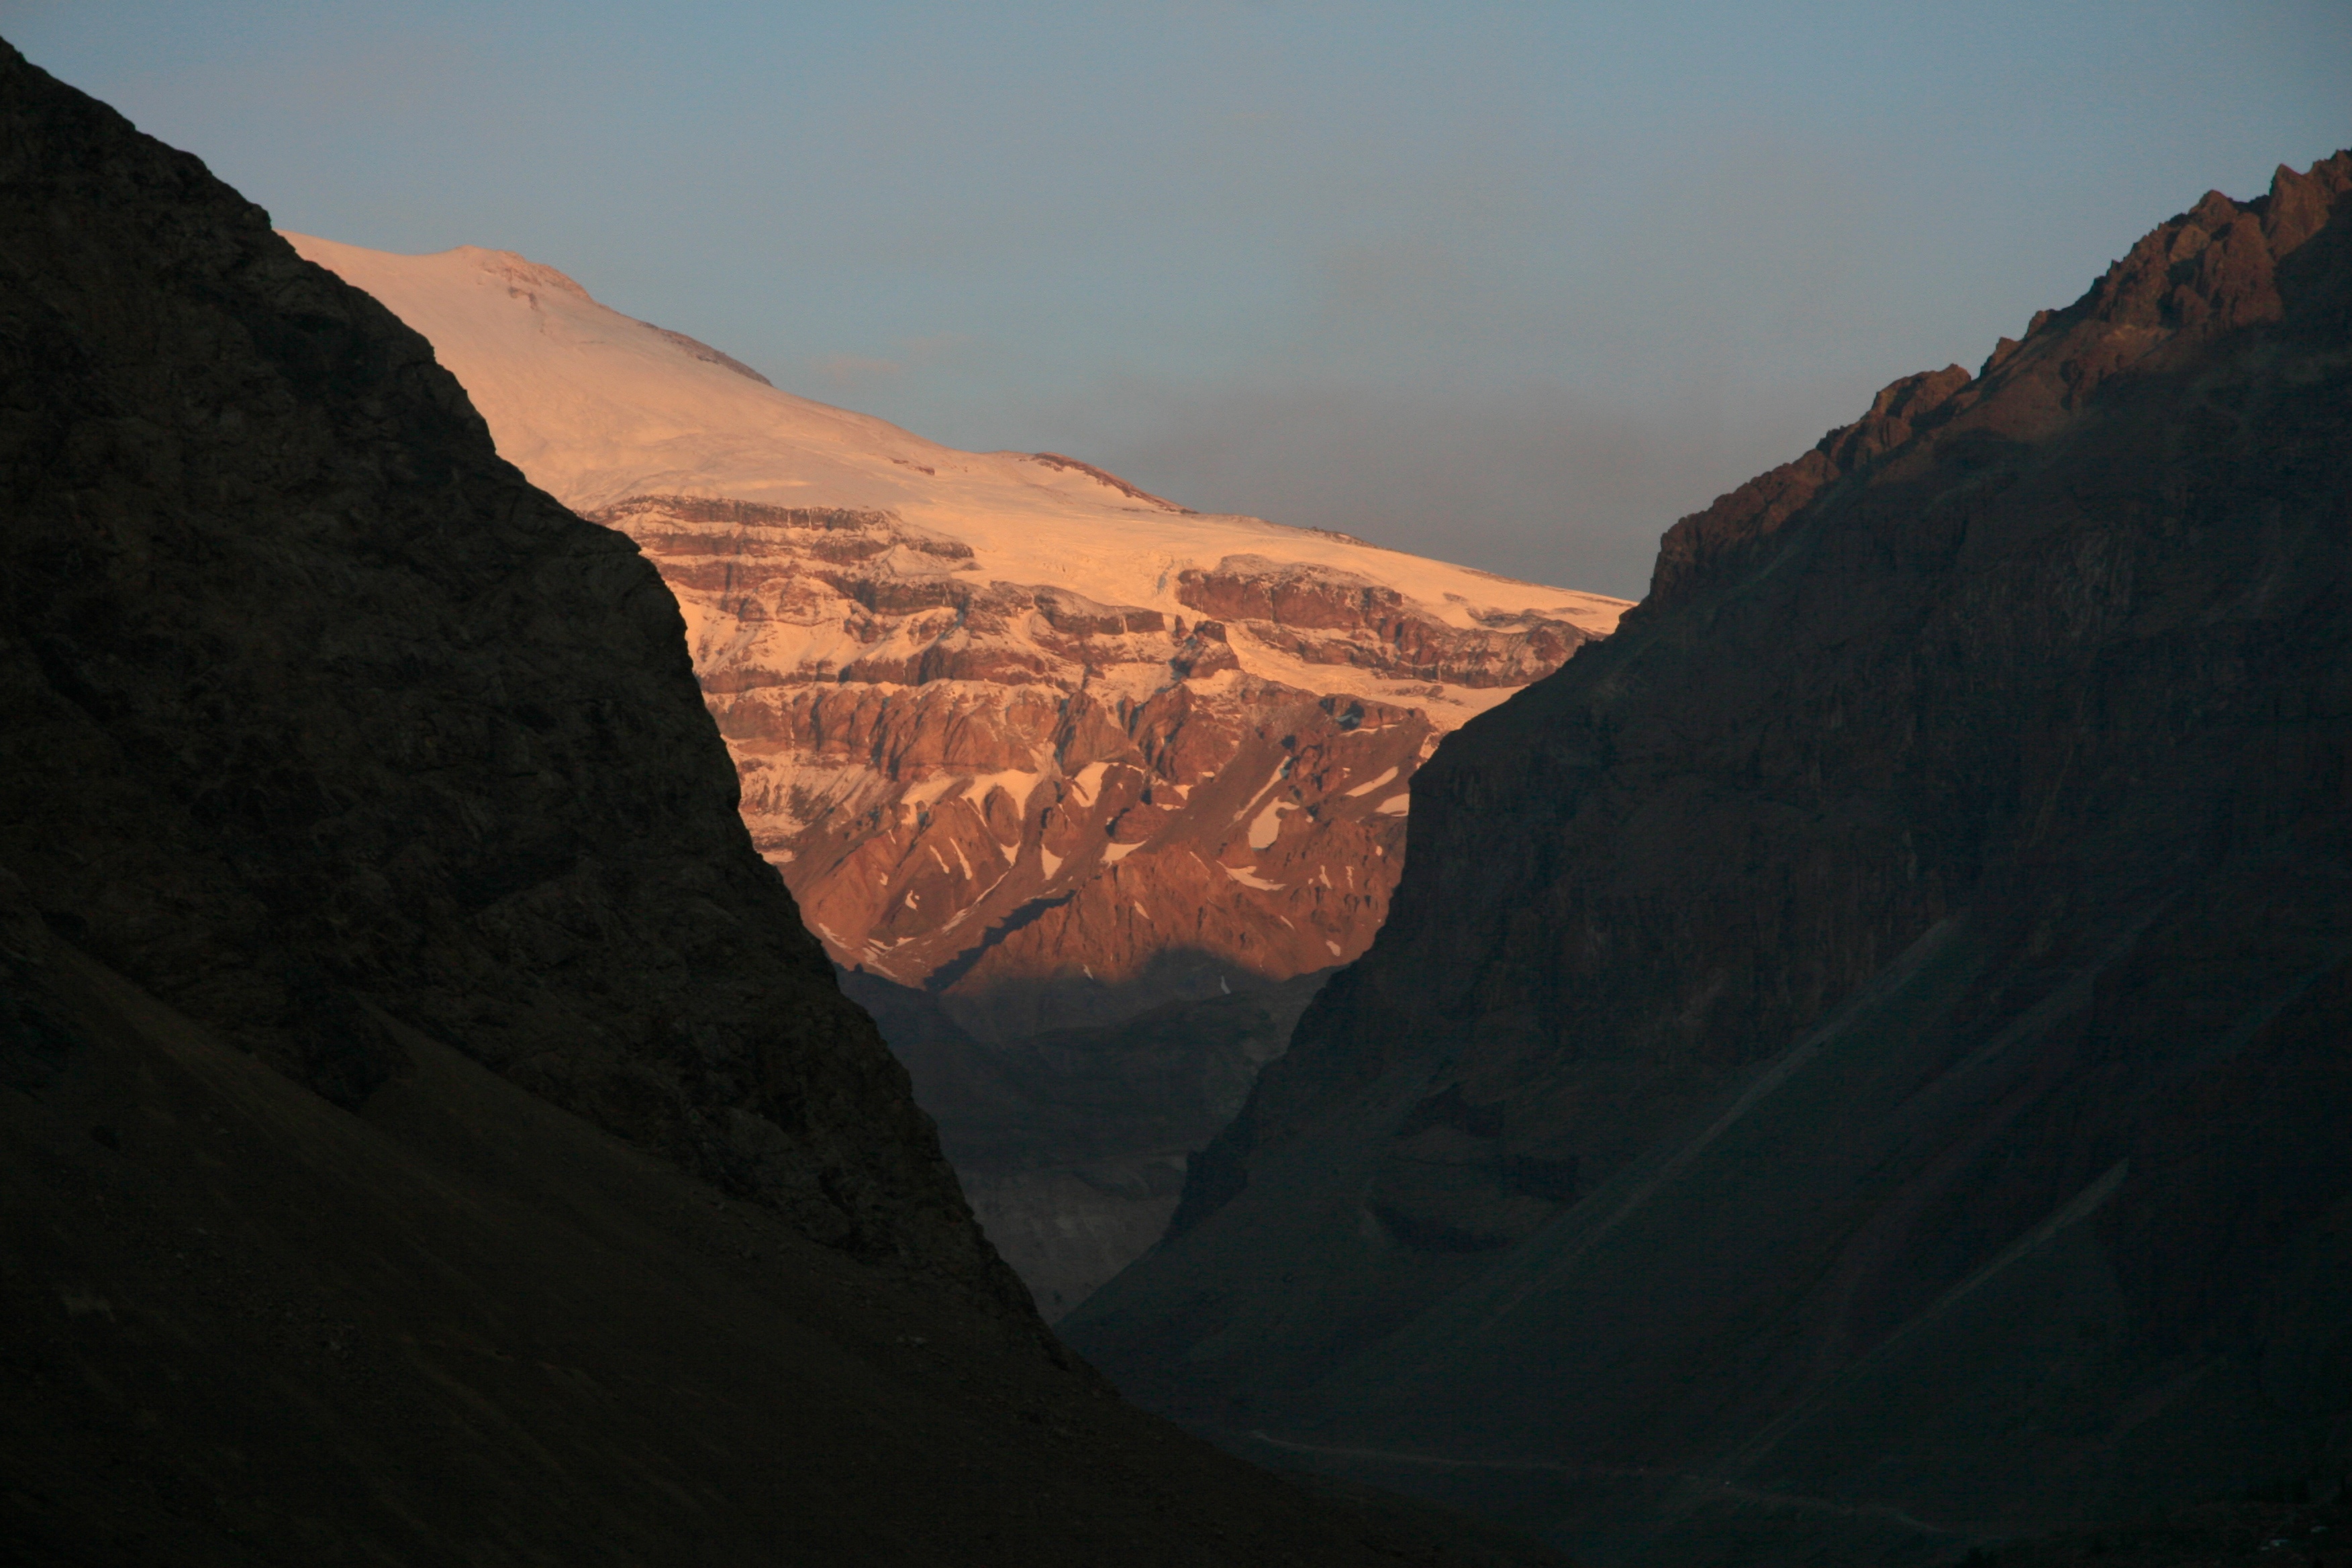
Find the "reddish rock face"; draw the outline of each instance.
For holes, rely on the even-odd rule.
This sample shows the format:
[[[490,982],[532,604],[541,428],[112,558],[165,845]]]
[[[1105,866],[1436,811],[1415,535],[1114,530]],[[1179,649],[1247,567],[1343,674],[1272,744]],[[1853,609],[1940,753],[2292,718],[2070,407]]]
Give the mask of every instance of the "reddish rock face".
[[[1330,566],[1239,554],[1175,574],[1174,600],[1202,616],[1097,603],[1066,588],[988,580],[967,544],[879,510],[794,508],[645,495],[591,514],[635,539],[680,599],[708,700],[738,762],[745,821],[839,963],[942,993],[959,1024],[990,1039],[1108,1020],[1178,997],[1220,994],[1234,979],[1283,980],[1353,960],[1371,941],[1399,874],[1411,779],[1444,731],[1429,695],[1517,687],[1556,668],[1594,635],[1569,620],[1522,610],[1476,612],[1454,626],[1394,586]],[[1237,642],[1358,690],[1378,682],[1393,700],[1307,689],[1245,671]]]
[[[837,964],[941,994],[960,1025],[980,1035],[1088,1024],[1334,966],[1366,949],[1397,878],[1411,780],[1439,738],[1612,629],[1626,603],[1417,558],[1332,532],[1190,511],[1082,461],[1055,454],[958,452],[874,419],[792,396],[706,346],[612,311],[554,269],[507,253],[468,249],[403,258],[293,236],[298,250],[373,293],[424,334],[475,399],[505,456],[569,506],[636,541],[678,597],[698,676],[740,773],[743,817]]]

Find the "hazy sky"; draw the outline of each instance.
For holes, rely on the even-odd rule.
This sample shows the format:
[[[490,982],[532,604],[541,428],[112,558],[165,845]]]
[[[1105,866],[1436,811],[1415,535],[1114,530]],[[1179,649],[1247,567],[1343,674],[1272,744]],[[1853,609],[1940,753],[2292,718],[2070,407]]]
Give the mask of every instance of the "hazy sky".
[[[563,268],[613,307],[709,341],[792,388],[967,447],[1062,450],[1188,504],[1327,527],[1539,580],[1638,595],[1664,527],[1850,417],[1895,375],[1982,355],[2039,307],[2069,302],[2140,233],[2213,187],[2251,197],[2282,160],[2300,165],[2352,142],[2352,2],[2111,0],[1901,4],[1396,5],[1129,0],[1116,5],[701,5],[72,0],[0,5],[0,31],[37,62],[205,161],[288,227],[393,251],[500,246]]]

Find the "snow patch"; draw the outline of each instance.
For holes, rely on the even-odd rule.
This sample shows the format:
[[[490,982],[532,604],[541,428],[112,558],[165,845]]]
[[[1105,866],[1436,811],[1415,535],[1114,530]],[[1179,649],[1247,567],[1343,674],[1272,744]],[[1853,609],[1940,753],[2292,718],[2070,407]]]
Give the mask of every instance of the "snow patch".
[[[1276,787],[1286,774],[1291,765],[1290,760],[1286,758],[1262,785],[1253,793],[1246,803],[1234,814],[1233,820],[1238,822],[1249,816],[1268,791]]]
[[[962,777],[950,773],[937,775],[910,786],[900,798],[902,805],[920,807],[934,804],[966,783]]]
[[[1106,605],[1148,605],[1180,613],[1175,583],[1185,567],[1211,568],[1230,556],[1259,556],[1369,579],[1407,595],[1434,617],[1465,629],[1524,610],[1561,616],[1591,632],[1607,633],[1627,602],[1533,584],[1381,548],[1339,533],[1292,528],[1245,516],[1193,514],[1127,493],[1077,464],[1050,463],[1029,453],[962,453],[872,417],[796,396],[749,376],[719,352],[608,309],[551,269],[513,256],[467,247],[425,257],[394,255],[289,234],[297,251],[373,295],[429,340],[489,426],[502,455],[574,510],[593,510],[637,494],[694,494],[766,503],[879,509],[970,544],[982,570],[1006,582],[1055,583]],[[1232,645],[1251,672],[1318,692],[1370,684],[1346,667],[1313,666],[1294,681],[1287,661],[1242,635]],[[1452,724],[1508,695],[1508,689],[1446,689],[1440,705]]]
[[[1220,864],[1219,868],[1234,882],[1255,889],[1267,891],[1281,890],[1286,884],[1267,880],[1255,875],[1253,871]]]
[[[1078,799],[1081,805],[1092,806],[1097,796],[1103,780],[1111,763],[1097,762],[1087,765],[1067,781],[1069,792]]]
[[[1408,813],[1410,803],[1410,791],[1391,797],[1379,804],[1375,808],[1376,813],[1381,815],[1400,816]]]
[[[1277,800],[1269,804],[1250,825],[1246,840],[1253,850],[1262,851],[1273,846],[1280,833],[1279,815],[1286,810],[1299,809],[1294,802]]]
[[[1396,777],[1399,770],[1396,766],[1391,766],[1373,779],[1343,792],[1347,797],[1356,797],[1367,795],[1387,784]]]
[[[1013,798],[1019,813],[1025,816],[1030,798],[1045,775],[1041,773],[1007,770],[1003,772],[971,776],[964,797],[983,812],[988,796],[997,788],[1003,788]]]

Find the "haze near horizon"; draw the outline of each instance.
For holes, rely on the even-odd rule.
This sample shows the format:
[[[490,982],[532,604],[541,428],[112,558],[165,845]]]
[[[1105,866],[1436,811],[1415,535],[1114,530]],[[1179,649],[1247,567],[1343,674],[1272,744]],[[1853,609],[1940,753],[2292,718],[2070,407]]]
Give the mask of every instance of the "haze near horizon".
[[[1980,358],[2037,308],[2067,303],[2149,223],[2215,186],[2240,197],[2352,140],[2352,10],[2327,4],[1992,5],[1932,16],[1855,5],[1588,6],[1173,4],[1142,6],[698,8],[688,16],[638,4],[406,6],[125,4],[8,5],[0,27],[37,63],[201,158],[290,228],[394,252],[500,247],[563,269],[613,307],[705,340],[798,391],[968,448],[1068,451],[1192,508],[1256,513],[1557,584],[1639,596],[1660,531],[1861,410],[1874,388],[1904,373]]]

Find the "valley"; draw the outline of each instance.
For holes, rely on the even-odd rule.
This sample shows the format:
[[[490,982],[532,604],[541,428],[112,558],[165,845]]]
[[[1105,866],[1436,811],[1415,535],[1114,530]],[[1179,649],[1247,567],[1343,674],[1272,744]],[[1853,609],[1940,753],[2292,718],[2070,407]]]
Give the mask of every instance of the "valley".
[[[289,233],[210,170],[0,43],[0,1559],[37,1568],[258,1563],[1165,1564],[1169,1568],[1979,1568],[1982,1563],[2337,1568],[2352,1490],[2352,151],[2195,199],[1984,355],[1852,395],[1854,417],[1667,528],[1639,605],[1177,502],[1065,454],[964,451],[780,388],[728,352],[613,310],[556,268],[503,249],[397,255]],[[1341,268],[1372,312],[1494,353],[1433,298],[1472,277],[1414,256]],[[1829,273],[1839,333],[1874,331],[1861,284]],[[990,264],[958,229],[932,281]]]

